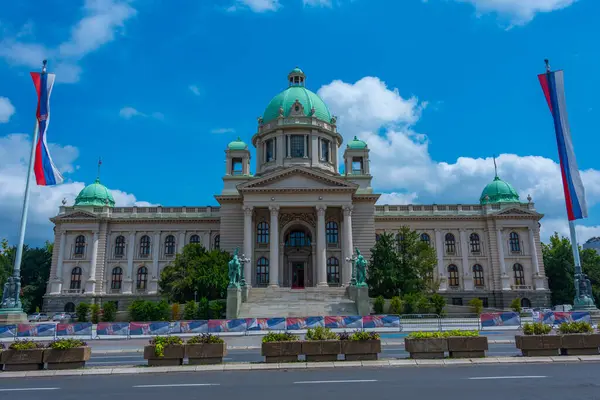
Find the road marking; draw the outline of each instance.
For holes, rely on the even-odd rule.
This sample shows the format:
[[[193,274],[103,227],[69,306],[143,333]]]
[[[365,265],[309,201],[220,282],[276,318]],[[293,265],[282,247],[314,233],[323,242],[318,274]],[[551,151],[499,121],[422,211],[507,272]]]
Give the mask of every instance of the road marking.
[[[471,377],[467,379],[472,380],[485,380],[504,379],[536,379],[547,378],[547,376],[491,376],[489,377]]]
[[[135,358],[142,359],[141,354],[137,354],[139,355],[120,356],[91,356],[90,360],[99,359],[107,359],[130,358]]]
[[[134,388],[152,388],[173,387],[190,387],[211,386],[220,386],[220,384],[210,383],[201,383],[199,384],[165,384],[159,385],[161,384],[155,385],[136,385],[132,387]]]
[[[319,384],[338,383],[362,383],[377,382],[377,380],[329,380],[327,381],[302,381],[294,382],[294,384]]]
[[[57,387],[53,387],[51,388],[16,388],[0,389],[0,392],[23,391],[40,391],[53,390],[57,390],[61,389]]]

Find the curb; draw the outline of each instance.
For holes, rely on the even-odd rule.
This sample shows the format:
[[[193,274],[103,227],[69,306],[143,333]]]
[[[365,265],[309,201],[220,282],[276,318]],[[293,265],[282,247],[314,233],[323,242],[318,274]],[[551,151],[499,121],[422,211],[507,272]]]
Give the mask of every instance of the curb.
[[[46,377],[51,376],[115,375],[153,373],[199,372],[208,371],[275,370],[333,368],[347,368],[400,367],[443,366],[495,364],[567,363],[588,362],[600,362],[600,355],[591,355],[589,356],[526,357],[492,357],[469,359],[419,360],[407,359],[364,361],[312,362],[305,362],[273,364],[259,363],[254,364],[248,363],[231,363],[215,365],[210,365],[167,367],[134,367],[112,368],[91,368],[75,370],[53,370],[10,372],[0,372],[0,378]]]

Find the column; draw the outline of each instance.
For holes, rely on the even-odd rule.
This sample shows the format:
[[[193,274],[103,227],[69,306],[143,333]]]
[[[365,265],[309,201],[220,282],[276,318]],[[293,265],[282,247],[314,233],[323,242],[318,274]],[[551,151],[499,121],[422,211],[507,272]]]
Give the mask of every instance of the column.
[[[156,293],[158,290],[159,263],[160,248],[161,242],[160,244],[161,232],[155,232],[154,237],[152,244],[152,255],[153,263],[152,274],[150,282],[149,293]]]
[[[463,269],[463,284],[464,290],[470,291],[473,290],[473,280],[471,274],[469,273],[470,269],[468,259],[469,245],[467,241],[466,233],[464,229],[459,229],[460,242],[460,246],[462,259]]]
[[[447,290],[446,272],[443,257],[443,248],[444,244],[442,240],[442,235],[441,230],[435,228],[435,244],[437,257],[439,278],[440,278],[440,286],[439,290],[443,291]]]
[[[317,277],[318,279],[317,286],[328,286],[327,282],[326,271],[326,231],[325,220],[326,206],[317,206],[318,223],[317,226]]]
[[[58,252],[58,260],[55,272],[54,281],[51,286],[51,294],[59,294],[62,292],[63,274],[64,258],[66,243],[66,231],[62,231],[61,234],[59,247]]]
[[[536,244],[535,237],[535,232],[533,227],[529,227],[529,236],[531,252],[532,260],[533,267],[535,272],[533,282],[536,290],[545,290],[545,286],[544,284],[545,280],[543,276],[541,276]]]
[[[286,158],[291,158],[291,135],[286,135],[284,136],[286,143]]]
[[[181,233],[180,231],[178,242],[178,251],[180,254],[183,250],[184,245],[185,247],[186,232],[187,231],[182,231]]]
[[[261,165],[264,160],[263,159],[262,143],[260,139],[257,139],[256,146],[256,162],[255,173],[259,173],[261,169]]]
[[[279,285],[279,241],[278,224],[279,206],[273,205],[269,206],[270,214],[270,235],[269,239],[270,247],[269,270],[269,286],[274,287],[278,287]]]
[[[254,257],[252,250],[252,236],[253,226],[252,222],[253,208],[252,206],[245,206],[244,209],[244,256],[251,260],[243,265],[244,271],[244,275],[245,281],[247,286],[251,287],[252,277],[252,266],[254,262]]]
[[[505,259],[504,252],[504,242],[502,236],[502,228],[497,228],[497,233],[496,231],[497,239],[498,255],[500,264],[501,272],[501,282],[502,290],[510,290],[510,279],[506,271]]]
[[[92,252],[91,256],[89,277],[86,286],[86,293],[95,293],[96,283],[96,269],[98,246],[99,238],[99,234],[98,230],[93,232],[92,248]]]
[[[127,271],[126,278],[124,282],[123,293],[128,294],[132,293],[133,289],[134,273],[134,264],[133,259],[134,261],[135,245],[135,232],[129,232],[129,238],[127,244]]]
[[[345,257],[351,257],[354,252],[353,246],[352,227],[352,215],[353,205],[343,207],[343,220],[344,240],[343,245],[345,249],[342,253],[344,258],[340,261],[344,266],[343,271],[343,276],[346,281],[349,285],[352,278],[352,264],[345,261]]]

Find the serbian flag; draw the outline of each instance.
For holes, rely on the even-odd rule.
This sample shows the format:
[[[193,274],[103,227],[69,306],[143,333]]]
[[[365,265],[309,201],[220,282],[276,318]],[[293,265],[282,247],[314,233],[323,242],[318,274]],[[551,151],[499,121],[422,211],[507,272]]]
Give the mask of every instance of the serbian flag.
[[[566,203],[567,212],[569,222],[587,217],[587,208],[584,188],[576,161],[568,120],[565,97],[564,74],[562,70],[553,72],[548,69],[546,73],[538,75],[540,82],[548,104],[553,117],[558,148],[563,187]]]
[[[48,186],[60,184],[64,181],[63,177],[52,161],[47,144],[46,136],[50,118],[50,108],[49,101],[55,79],[55,75],[46,73],[44,68],[43,73],[33,72],[31,74],[36,90],[38,98],[37,109],[36,113],[39,132],[35,151],[34,170],[37,184],[41,186]]]

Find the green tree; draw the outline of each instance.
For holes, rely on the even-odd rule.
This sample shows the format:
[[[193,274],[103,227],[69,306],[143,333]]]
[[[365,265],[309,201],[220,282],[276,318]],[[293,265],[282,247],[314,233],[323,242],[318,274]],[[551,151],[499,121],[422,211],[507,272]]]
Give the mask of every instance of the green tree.
[[[175,260],[161,271],[159,284],[161,292],[171,302],[183,303],[194,299],[194,292],[197,291],[198,296],[212,300],[225,298],[228,282],[228,263],[231,258],[229,253],[217,250],[208,251],[202,246],[198,244],[188,244],[183,249],[182,253],[176,255]]]
[[[521,304],[521,300],[520,298],[516,298],[511,302],[510,307],[514,312],[521,313],[522,309]]]
[[[87,322],[88,320],[88,314],[90,307],[91,306],[87,303],[83,302],[78,304],[76,308],[77,320],[79,322]]]
[[[102,314],[102,321],[105,322],[111,322],[115,321],[116,317],[117,309],[116,304],[112,301],[108,301],[103,305]]]
[[[468,303],[471,308],[471,311],[476,314],[479,315],[482,313],[483,309],[483,302],[481,299],[477,298],[472,298]]]
[[[94,324],[98,324],[98,323],[100,319],[100,306],[97,304],[92,304],[90,308],[91,310],[91,322]]]

